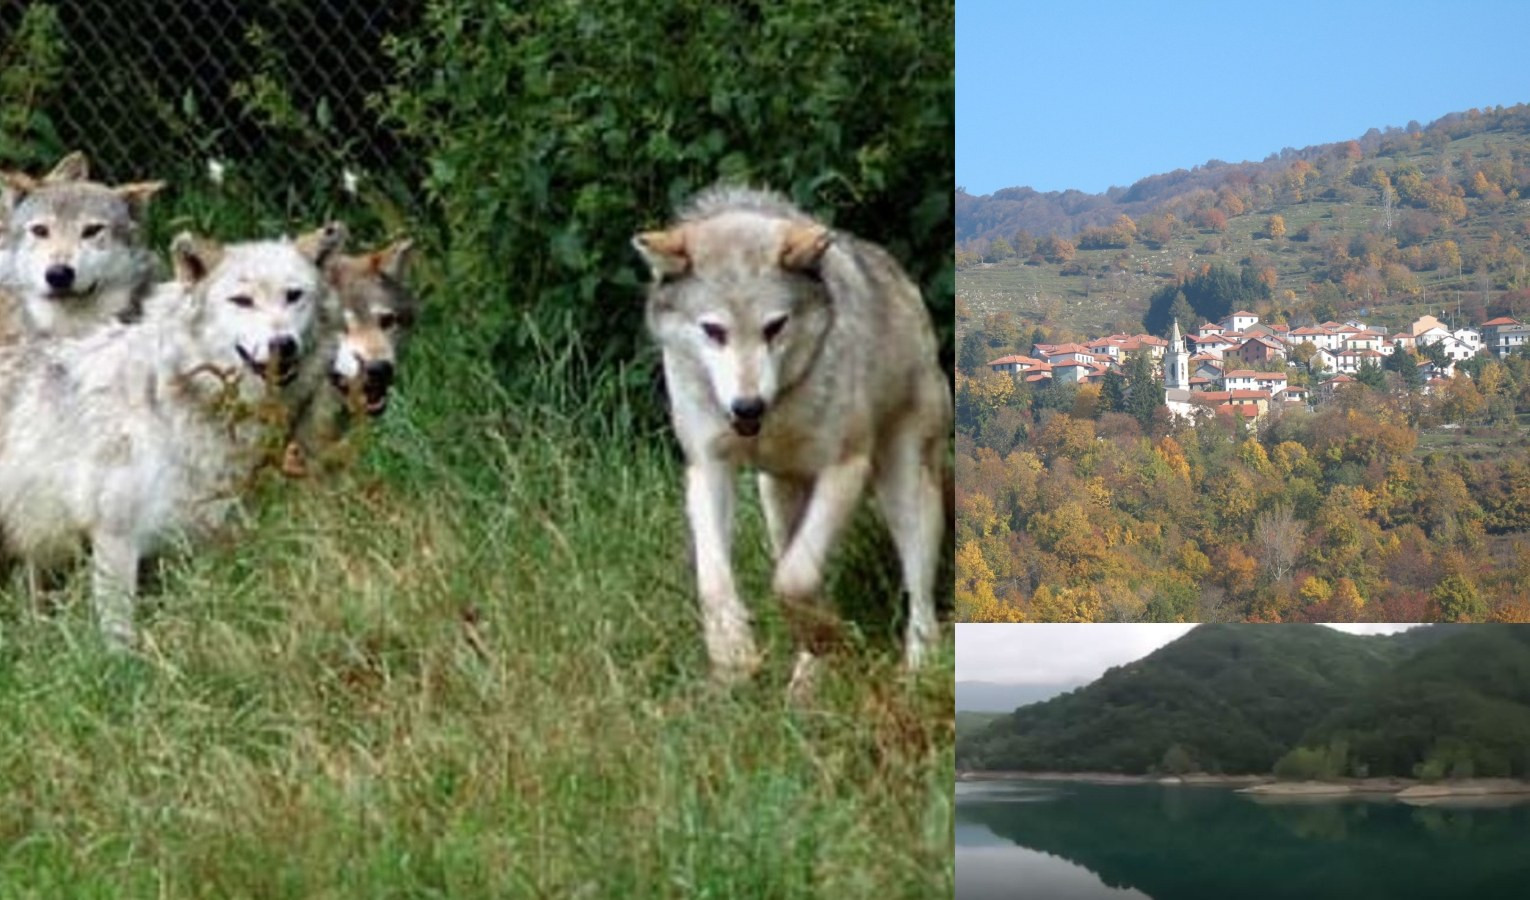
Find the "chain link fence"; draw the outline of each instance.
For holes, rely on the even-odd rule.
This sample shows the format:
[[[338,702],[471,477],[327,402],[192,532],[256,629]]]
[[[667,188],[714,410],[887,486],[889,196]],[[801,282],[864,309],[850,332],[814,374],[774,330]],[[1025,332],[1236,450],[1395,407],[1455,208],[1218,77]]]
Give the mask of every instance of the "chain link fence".
[[[772,0],[547,0],[525,3],[490,0],[246,0],[0,0],[0,169],[44,173],[66,152],[85,151],[95,178],[110,183],[154,179],[169,185],[150,207],[151,241],[162,248],[174,231],[189,229],[230,239],[291,232],[342,217],[362,247],[406,233],[420,240],[414,282],[432,296],[425,316],[450,321],[474,339],[453,351],[456,359],[487,358],[504,380],[539,377],[551,344],[574,345],[575,368],[596,378],[617,369],[644,383],[656,369],[641,325],[641,268],[628,243],[633,231],[663,222],[678,201],[722,176],[775,187],[827,221],[885,244],[924,288],[937,317],[949,370],[953,292],[954,4],[949,0],[842,0],[831,6]]]
[[[236,176],[267,187],[266,196],[282,207],[284,191],[312,206],[312,198],[355,188],[362,177],[403,185],[420,177],[377,111],[392,71],[385,41],[416,24],[423,3],[352,0],[219,0],[194,4],[140,0],[74,0],[52,3],[0,0],[0,168],[42,172],[67,151],[84,150],[101,180],[165,179],[175,193],[195,193],[200,183]]]

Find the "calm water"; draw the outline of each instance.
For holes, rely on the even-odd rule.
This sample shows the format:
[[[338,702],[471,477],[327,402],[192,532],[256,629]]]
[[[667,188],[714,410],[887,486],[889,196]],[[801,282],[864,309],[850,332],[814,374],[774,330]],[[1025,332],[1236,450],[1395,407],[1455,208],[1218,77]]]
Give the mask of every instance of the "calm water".
[[[1207,900],[1279,898],[1365,900],[1530,899],[1530,804],[1478,809],[1411,806],[1386,799],[1259,800],[1222,788],[1145,785],[1115,786],[1026,782],[956,784],[956,900],[1031,898],[1038,900]]]

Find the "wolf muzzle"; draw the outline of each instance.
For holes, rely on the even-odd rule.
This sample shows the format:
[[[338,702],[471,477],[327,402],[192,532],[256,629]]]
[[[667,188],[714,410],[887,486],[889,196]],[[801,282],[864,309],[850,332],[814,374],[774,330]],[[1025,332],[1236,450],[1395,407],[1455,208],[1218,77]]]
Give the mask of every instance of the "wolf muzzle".
[[[91,290],[82,290],[77,283],[77,272],[75,268],[66,264],[54,264],[47,267],[44,271],[44,280],[48,288],[48,299],[62,300],[83,297],[91,293]]]
[[[266,362],[257,360],[240,345],[236,344],[236,349],[241,358],[254,373],[263,380],[269,380],[283,386],[291,383],[297,377],[300,345],[296,338],[289,335],[279,335],[268,342],[267,348],[268,352]]]
[[[360,374],[354,378],[348,378],[332,371],[330,378],[332,383],[342,394],[350,396],[353,388],[359,383],[360,392],[367,415],[374,417],[382,415],[387,409],[391,387],[396,373],[395,365],[390,360],[368,361],[363,366]]]
[[[735,432],[741,436],[750,437],[757,435],[761,429],[763,416],[766,411],[766,404],[762,397],[737,398],[730,404],[731,425]]]

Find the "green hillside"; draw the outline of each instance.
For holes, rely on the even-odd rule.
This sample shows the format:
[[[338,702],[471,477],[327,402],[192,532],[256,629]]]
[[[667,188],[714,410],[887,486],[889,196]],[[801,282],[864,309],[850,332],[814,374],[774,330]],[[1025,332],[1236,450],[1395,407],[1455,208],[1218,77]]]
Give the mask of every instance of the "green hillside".
[[[1115,668],[1079,691],[1015,711],[979,732],[958,737],[957,766],[978,769],[1088,771],[1132,773],[1195,771],[1266,774],[1294,748],[1307,747],[1313,754],[1338,746],[1339,764],[1326,775],[1526,775],[1530,755],[1530,629],[1493,625],[1451,629],[1436,626],[1392,636],[1359,637],[1319,626],[1206,625],[1132,664]],[[1446,761],[1443,769],[1414,771],[1435,756]]]

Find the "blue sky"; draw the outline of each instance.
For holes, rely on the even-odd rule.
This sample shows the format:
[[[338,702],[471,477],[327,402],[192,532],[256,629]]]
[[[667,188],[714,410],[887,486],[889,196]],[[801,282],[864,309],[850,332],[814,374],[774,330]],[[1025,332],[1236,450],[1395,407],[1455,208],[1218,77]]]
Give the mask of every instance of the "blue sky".
[[[957,0],[957,184],[978,195],[1017,185],[1048,192],[1073,188],[1093,193],[1217,158],[1225,162],[1258,161],[1282,149],[1358,138],[1369,129],[1429,122],[1447,113],[1530,101],[1530,69],[1523,46],[1530,29],[1530,3],[1501,0],[1290,0],[1281,3],[1187,2]]]

